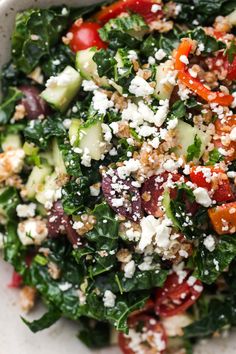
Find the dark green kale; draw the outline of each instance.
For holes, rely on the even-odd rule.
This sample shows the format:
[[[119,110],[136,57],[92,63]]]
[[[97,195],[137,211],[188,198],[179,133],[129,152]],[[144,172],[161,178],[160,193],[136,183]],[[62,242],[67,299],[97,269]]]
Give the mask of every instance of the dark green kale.
[[[22,317],[21,317],[23,321],[33,333],[37,333],[37,332],[48,328],[58,321],[61,317],[61,312],[56,309],[57,308],[51,307],[47,310],[49,311],[43,315],[40,319],[30,322],[25,319]]]
[[[96,349],[103,348],[110,345],[110,333],[111,329],[108,323],[102,322],[96,322],[87,318],[81,318],[80,321],[80,328],[78,337],[86,346],[92,349]]]
[[[66,66],[70,65],[73,66],[74,64],[75,56],[73,52],[71,51],[69,47],[62,44],[60,44],[56,47],[52,47],[50,54],[47,58],[47,55],[43,61],[42,59],[41,67],[44,75],[46,79],[50,77],[50,76],[54,76],[62,72]]]
[[[93,57],[94,62],[97,64],[97,68],[99,76],[101,77],[105,76],[109,78],[113,78],[114,76],[115,65],[118,63],[114,57],[114,53],[113,52],[108,50],[100,49],[101,50],[97,51]]]
[[[63,187],[62,192],[62,201],[63,207],[66,213],[70,215],[84,209],[85,201],[87,206],[88,199],[89,201],[90,192],[89,185],[90,187],[89,181],[87,177],[81,175],[81,176],[76,178],[76,180],[73,179],[70,181]]]
[[[223,15],[227,15],[235,9],[236,5],[236,0],[175,0],[176,3],[181,5],[181,9],[178,14],[176,20],[191,25],[195,26],[202,25],[207,25],[212,24],[216,16]]]
[[[16,65],[18,70],[22,71],[27,74],[31,72],[39,63],[41,59],[46,55],[50,55],[50,49],[57,44],[63,31],[67,28],[69,11],[64,15],[62,14],[61,9],[48,9],[50,10],[42,9],[30,9],[16,15],[16,22],[12,37],[12,55],[14,64]]]
[[[202,338],[210,336],[217,331],[222,330],[226,326],[236,326],[236,301],[235,297],[226,296],[222,300],[218,299],[210,299],[207,309],[205,313],[201,318],[190,325],[184,328],[184,334],[185,338]]]
[[[51,138],[55,136],[58,137],[64,137],[66,133],[66,130],[63,124],[63,120],[59,117],[56,115],[52,116],[50,116],[50,117],[41,121],[39,120],[30,121],[26,127],[24,131],[24,136],[26,140],[33,143],[37,146],[43,149],[46,149],[48,145]]]
[[[236,42],[234,41],[232,41],[229,48],[228,48],[226,52],[228,59],[229,62],[232,63],[233,63],[234,60],[236,55]]]
[[[20,100],[23,96],[22,92],[17,89],[13,87],[10,87],[3,101],[0,106],[0,125],[4,125],[7,124],[12,117],[15,110],[15,107],[16,103],[20,101]]]
[[[63,142],[59,142],[59,148],[62,154],[65,164],[67,172],[70,176],[77,177],[81,176],[82,172],[81,171],[80,156],[79,154],[74,152],[70,144],[62,141]]]
[[[152,34],[147,37],[142,43],[140,50],[141,54],[146,58],[150,56],[154,56],[158,49],[162,49],[169,55],[172,53],[173,49],[177,47],[179,43],[180,39],[179,35],[177,31],[178,30],[174,30],[164,34]]]
[[[22,274],[24,273],[26,269],[25,258],[25,248],[22,244],[18,236],[17,231],[17,225],[11,221],[6,226],[6,238],[4,241],[4,250],[3,248],[4,256],[4,260],[8,262],[13,265],[15,270],[19,273]]]
[[[204,48],[201,52],[202,55],[204,55],[208,56],[213,53],[222,49],[225,49],[226,47],[225,43],[222,42],[211,36],[207,35],[203,29],[203,28],[198,27],[192,31],[190,31],[181,35],[182,38],[186,37],[190,37],[191,39],[196,40],[199,44],[203,44],[203,48]]]
[[[222,235],[216,245],[214,251],[210,252],[201,242],[193,258],[194,269],[194,273],[197,278],[201,280],[205,283],[210,284],[214,283],[219,276],[230,264],[236,256],[236,242],[235,235]]]
[[[129,34],[134,37],[140,40],[148,29],[148,27],[146,23],[142,17],[138,14],[130,14],[130,16],[127,16],[119,17],[109,20],[99,32],[101,39],[106,42],[110,42],[110,35],[111,35],[113,31],[120,32],[125,34]]]
[[[200,138],[199,138],[197,134],[196,134],[194,138],[194,143],[188,147],[187,152],[187,162],[194,160],[195,158],[199,158],[200,157],[202,142]]]

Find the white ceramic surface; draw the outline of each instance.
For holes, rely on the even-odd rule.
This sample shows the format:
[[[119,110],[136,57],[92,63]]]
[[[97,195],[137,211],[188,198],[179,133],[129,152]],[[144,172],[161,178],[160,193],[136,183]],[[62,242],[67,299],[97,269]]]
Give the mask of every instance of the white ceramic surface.
[[[64,354],[70,353],[77,354],[91,354],[91,352],[80,343],[76,337],[77,329],[77,325],[68,321],[62,320],[47,330],[34,335],[26,327],[20,319],[20,310],[18,304],[18,292],[7,287],[11,275],[12,269],[9,265],[3,262],[0,255],[0,354],[53,354],[51,353]],[[97,1],[91,0],[0,0],[0,67],[8,60],[10,53],[10,35],[14,21],[14,17],[16,12],[29,7],[47,7],[47,6],[65,3],[68,5],[85,6]],[[218,339],[200,344],[194,353],[198,354],[236,354],[236,336],[233,332],[230,337],[225,339]],[[92,352],[95,354],[121,354],[117,348],[110,348],[106,350]],[[36,318],[42,313],[43,308],[39,306],[29,318]]]

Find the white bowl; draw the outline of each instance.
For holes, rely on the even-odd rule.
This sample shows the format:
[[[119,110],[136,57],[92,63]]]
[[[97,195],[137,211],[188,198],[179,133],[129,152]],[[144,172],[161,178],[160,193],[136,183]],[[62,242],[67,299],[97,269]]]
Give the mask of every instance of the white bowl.
[[[76,337],[78,328],[76,324],[65,320],[60,321],[49,329],[37,334],[32,334],[21,321],[20,316],[20,310],[18,304],[18,291],[7,288],[7,284],[10,278],[12,270],[11,266],[5,263],[0,258],[0,354],[50,354],[54,353],[61,354],[73,353],[86,354],[91,354],[91,351],[84,347]],[[0,68],[10,57],[10,37],[16,12],[31,7],[46,7],[64,3],[75,6],[83,6],[98,2],[93,0],[18,0],[0,0]],[[236,337],[232,334],[229,338],[212,340],[206,343],[203,343],[196,348],[196,354],[236,354]],[[121,354],[117,348],[108,348],[110,349],[93,352],[95,354]],[[43,309],[39,306],[29,318],[35,318],[41,314]]]

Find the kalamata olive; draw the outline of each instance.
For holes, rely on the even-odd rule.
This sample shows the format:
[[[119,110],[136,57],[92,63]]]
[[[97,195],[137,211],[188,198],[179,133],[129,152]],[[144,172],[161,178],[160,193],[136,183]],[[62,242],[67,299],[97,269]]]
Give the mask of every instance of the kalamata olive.
[[[53,205],[52,209],[50,211],[48,218],[47,227],[48,229],[49,237],[53,237],[52,238],[56,237],[64,231],[65,231],[64,225],[62,223],[64,215],[64,211],[61,203],[59,202],[55,202]]]
[[[48,218],[48,222],[47,225],[48,229],[49,237],[54,238],[60,235],[61,234],[66,234],[69,241],[74,245],[78,245],[79,239],[80,239],[78,234],[77,234],[76,230],[73,229],[70,216],[66,215],[63,209],[63,207],[60,201],[58,201],[53,204],[52,210],[51,208]]]
[[[118,214],[123,216],[134,221],[138,221],[142,217],[141,200],[140,196],[139,189],[132,184],[133,180],[129,178],[124,180],[118,177],[117,173],[114,171],[113,177],[106,173],[103,177],[102,184],[102,188],[104,196],[107,202],[113,210],[117,212]]]
[[[21,99],[21,103],[25,108],[27,117],[30,119],[36,119],[40,116],[47,116],[47,115],[50,111],[49,107],[45,101],[40,97],[40,93],[39,89],[33,86],[22,86],[18,88],[23,92],[23,93],[25,97]]]
[[[164,191],[164,183],[168,181],[168,177],[170,174],[166,172],[165,172],[160,175],[156,175],[152,176],[145,181],[142,186],[141,191],[141,200],[143,209],[147,212],[145,213],[147,213],[156,217],[160,217],[163,213],[160,207],[160,199],[163,195]],[[172,174],[172,181],[174,182],[178,181],[181,177],[181,175],[177,174]],[[171,189],[171,197],[173,200],[176,196],[176,189]]]

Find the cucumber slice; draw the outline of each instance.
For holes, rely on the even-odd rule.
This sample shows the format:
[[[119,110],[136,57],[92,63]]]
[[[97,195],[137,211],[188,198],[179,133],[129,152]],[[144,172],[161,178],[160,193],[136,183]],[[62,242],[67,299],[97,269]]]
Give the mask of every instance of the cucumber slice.
[[[37,192],[43,187],[46,177],[51,174],[52,170],[53,169],[49,166],[47,165],[43,165],[39,167],[36,166],[33,168],[26,184],[27,197],[30,199],[34,198]]]
[[[82,123],[80,119],[73,119],[72,118],[71,123],[69,130],[69,136],[70,144],[73,146],[78,146],[79,138],[79,130],[81,126]]]
[[[97,49],[96,47],[92,47],[84,50],[78,51],[76,55],[76,68],[80,73],[83,78],[87,80],[93,80],[98,85],[106,88],[110,88],[109,80],[104,76],[105,77],[100,78],[98,74],[97,68],[97,64],[93,61],[93,57]]]
[[[57,180],[58,174],[55,172],[50,175],[46,177],[44,183],[39,187],[35,196],[35,199],[40,203],[44,205],[48,202],[52,202],[52,200],[54,201],[53,195],[54,197],[56,190],[58,190]]]
[[[165,209],[166,215],[172,222],[174,226],[175,227],[179,229],[180,227],[179,223],[178,222],[172,212],[170,205],[171,200],[170,196],[170,192],[168,188],[166,188],[163,194],[163,197],[162,204]]]
[[[100,160],[104,152],[104,148],[101,144],[104,142],[102,130],[102,123],[99,119],[89,123],[87,122],[83,124],[80,119],[72,119],[71,125],[69,131],[69,136],[70,142],[73,147],[77,147],[81,149],[83,154],[83,151],[87,150],[92,159],[96,160]]]
[[[55,81],[41,93],[41,97],[47,102],[54,108],[62,112],[66,111],[69,105],[79,90],[81,85],[82,81],[81,75],[71,66],[67,66],[55,79]]]
[[[232,26],[236,26],[236,10],[235,10],[227,16],[228,21]]]
[[[3,151],[5,151],[11,149],[18,149],[22,147],[21,139],[19,135],[17,134],[8,134],[4,139],[1,145]]]
[[[156,98],[164,100],[166,99],[170,99],[174,87],[175,86],[168,82],[168,81],[163,83],[162,80],[164,80],[171,69],[172,71],[172,61],[169,60],[164,63],[161,63],[156,69],[156,83],[155,92],[154,94]]]
[[[180,120],[179,120],[178,124],[176,128],[176,138],[177,146],[176,152],[177,156],[182,156],[186,157],[188,148],[190,145],[194,144],[194,140],[196,135],[200,138],[202,143],[201,146],[201,152],[199,158],[202,156],[206,148],[206,147],[210,140],[210,136],[207,134],[201,131],[196,127],[193,127],[189,124]]]
[[[66,175],[67,173],[66,167],[64,162],[63,157],[58,145],[57,140],[55,137],[52,142],[52,152],[55,169],[57,175]]]
[[[101,121],[96,121],[92,123],[87,127],[82,125],[78,132],[79,134],[79,142],[78,147],[84,151],[87,149],[92,159],[96,160],[100,160],[104,152],[104,148],[102,145],[103,141],[104,143],[102,129],[102,125]]]

